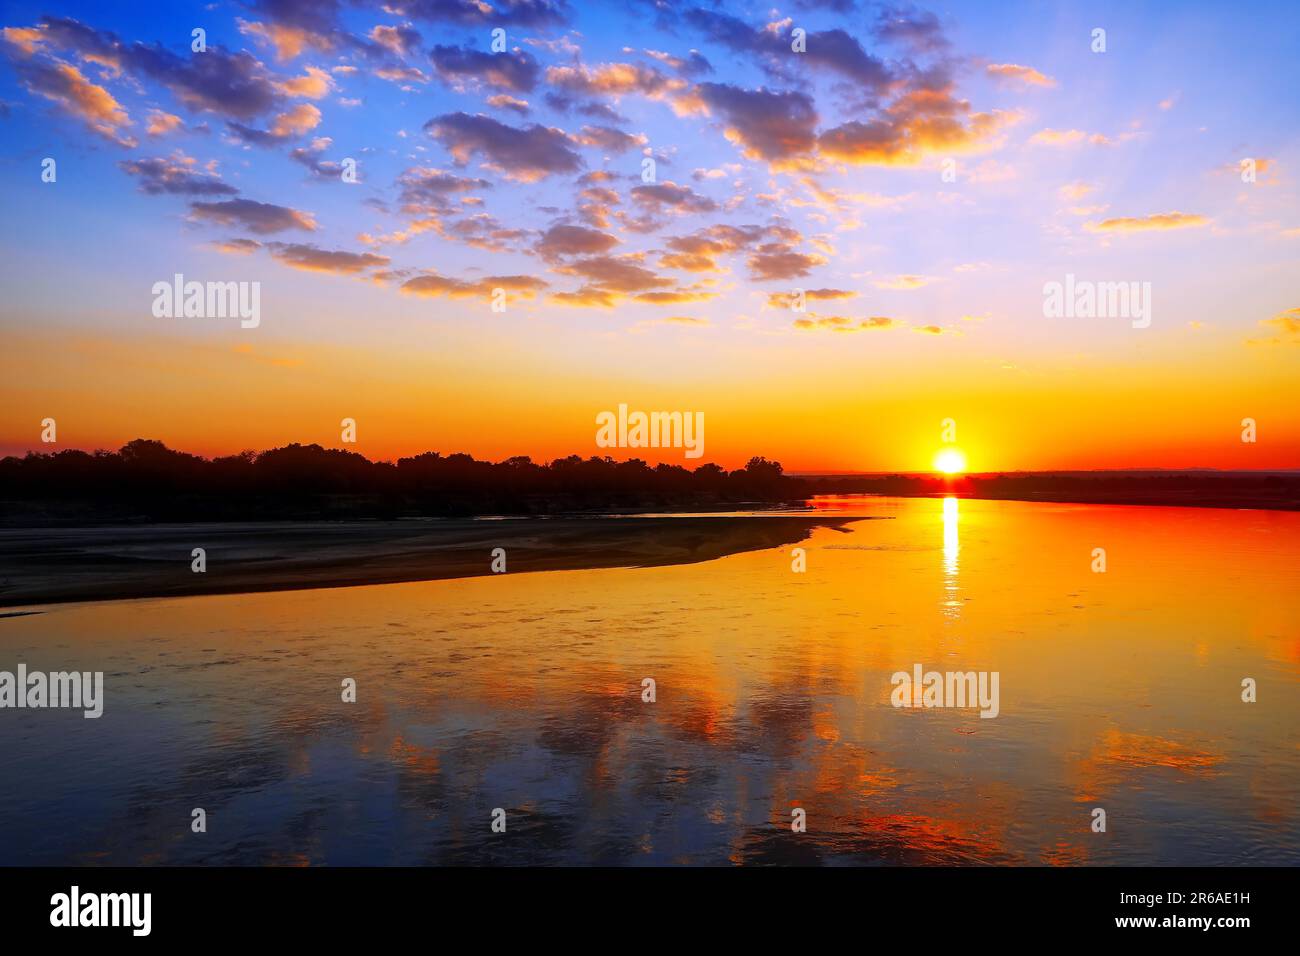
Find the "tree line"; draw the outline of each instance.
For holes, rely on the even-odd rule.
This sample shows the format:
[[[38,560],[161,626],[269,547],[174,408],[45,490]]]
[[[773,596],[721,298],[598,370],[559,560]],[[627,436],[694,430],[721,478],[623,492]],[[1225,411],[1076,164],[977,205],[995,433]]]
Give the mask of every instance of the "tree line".
[[[136,439],[116,451],[36,453],[0,459],[0,506],[11,515],[38,508],[51,515],[135,516],[153,520],[225,520],[310,517],[397,517],[413,515],[533,514],[578,510],[654,510],[669,507],[723,507],[748,502],[773,504],[798,491],[796,480],[785,477],[780,463],[755,456],[743,468],[730,471],[710,462],[695,468],[574,455],[541,464],[521,455],[493,463],[467,455],[429,452],[392,461],[372,461],[356,452],[295,443],[270,450],[209,458],[174,450],[156,440]]]

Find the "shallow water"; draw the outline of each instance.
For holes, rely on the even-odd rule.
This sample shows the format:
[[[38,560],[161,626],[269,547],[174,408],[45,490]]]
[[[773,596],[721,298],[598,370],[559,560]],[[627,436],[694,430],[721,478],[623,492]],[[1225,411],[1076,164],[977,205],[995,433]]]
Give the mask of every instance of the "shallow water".
[[[1300,715],[1300,515],[1251,511],[877,498],[820,502],[827,509],[890,518],[817,531],[806,543],[807,572],[793,573],[789,547],[677,567],[540,573],[357,588],[48,606],[40,614],[0,619],[0,670],[104,670],[107,702],[98,721],[67,710],[0,710],[0,863],[445,864],[449,863],[1300,864],[1298,719]],[[983,720],[975,709],[892,707],[890,675],[921,663],[926,670],[999,672],[999,716]],[[1258,703],[1241,702],[1244,677],[1258,682]],[[341,702],[340,682],[357,680],[358,702]],[[206,810],[207,833],[191,833],[191,810]],[[807,832],[791,833],[792,809],[806,811]],[[1093,548],[1106,549],[1107,573],[1092,572]],[[1107,832],[1091,832],[1094,807],[1106,810]],[[491,832],[493,808],[505,809],[506,833]],[[656,702],[642,702],[645,677],[656,681]]]

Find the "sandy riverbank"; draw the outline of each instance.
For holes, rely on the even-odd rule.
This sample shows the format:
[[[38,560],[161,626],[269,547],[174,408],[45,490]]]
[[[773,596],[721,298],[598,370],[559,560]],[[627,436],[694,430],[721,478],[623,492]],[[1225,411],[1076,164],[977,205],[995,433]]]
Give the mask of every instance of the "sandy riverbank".
[[[505,548],[508,573],[693,563],[745,551],[774,548],[806,539],[815,527],[837,528],[861,519],[811,515],[535,518],[502,521],[454,519],[430,521],[286,522],[229,524],[184,524],[0,530],[0,608],[61,602],[335,587],[489,575],[492,548]],[[191,571],[192,548],[205,548],[207,569],[203,574]]]

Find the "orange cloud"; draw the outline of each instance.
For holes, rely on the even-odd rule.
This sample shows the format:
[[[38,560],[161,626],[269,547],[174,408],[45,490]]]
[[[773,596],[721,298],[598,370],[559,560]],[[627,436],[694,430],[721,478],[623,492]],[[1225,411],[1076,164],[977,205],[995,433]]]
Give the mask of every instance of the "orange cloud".
[[[288,79],[277,84],[277,88],[286,95],[311,99],[320,99],[330,92],[334,85],[333,78],[325,71],[317,67],[307,66],[305,75]]]
[[[499,276],[489,276],[474,282],[469,282],[428,272],[405,281],[399,289],[405,294],[434,298],[445,296],[451,298],[491,297],[497,289],[518,293],[519,298],[534,299],[537,291],[548,287],[545,281],[534,277],[517,275]]]
[[[45,37],[41,28],[35,27],[26,28],[18,27],[7,27],[0,31],[6,41],[16,46],[25,54],[30,56],[35,52],[35,48],[45,42]]]
[[[88,80],[77,67],[66,63],[30,63],[19,66],[20,75],[29,90],[57,103],[66,112],[80,119],[96,132],[119,145],[130,147],[137,145],[135,139],[122,129],[133,124],[124,107],[104,88]]]
[[[161,136],[170,132],[182,125],[181,117],[156,109],[151,109],[148,114],[148,121],[146,127],[146,133],[151,136]]]
[[[1295,307],[1277,314],[1271,318],[1259,321],[1259,325],[1267,329],[1276,329],[1278,333],[1271,338],[1265,339],[1248,340],[1249,344],[1256,345],[1271,345],[1300,344],[1300,307]]]
[[[792,323],[795,328],[803,330],[815,330],[841,332],[852,332],[898,328],[902,325],[898,320],[883,316],[874,316],[859,320],[842,316],[813,316],[815,317],[797,319]]]
[[[1027,85],[1032,85],[1046,87],[1056,87],[1056,81],[1035,69],[1027,66],[1014,64],[991,64],[986,67],[986,73],[996,80],[1017,82]]]
[[[325,52],[331,49],[333,44],[329,38],[300,28],[278,24],[265,24],[237,19],[238,29],[242,34],[255,37],[269,44],[275,49],[277,60],[282,62],[296,58],[305,48],[310,47]]]
[[[889,107],[882,117],[868,122],[851,121],[822,133],[818,140],[819,153],[829,159],[860,165],[910,166],[918,164],[929,156],[976,152],[997,145],[996,134],[1024,119],[1020,112],[997,110],[971,114],[969,102],[955,98],[950,89],[916,89],[902,96]]]
[[[828,288],[804,290],[804,300],[820,300],[824,301],[854,298],[859,294],[855,291]],[[782,292],[768,293],[767,305],[774,308],[789,308],[794,300],[793,294]]]
[[[1061,147],[1077,146],[1085,141],[1093,145],[1112,145],[1114,141],[1100,133],[1089,134],[1077,129],[1061,130],[1046,128],[1030,136],[1029,143],[1034,144]]]
[[[286,138],[301,135],[315,128],[321,122],[321,113],[318,108],[310,104],[301,104],[276,117],[271,127],[271,132],[274,136]]]
[[[368,253],[354,253],[343,251],[323,250],[309,244],[287,243],[274,243],[270,245],[272,258],[289,267],[304,271],[342,275],[356,275],[368,269],[389,265],[389,257]]]
[[[936,281],[934,277],[919,275],[904,274],[885,279],[873,280],[877,288],[889,290],[910,290],[917,289]]]
[[[1099,223],[1087,223],[1085,228],[1093,232],[1126,232],[1164,230],[1205,226],[1211,221],[1207,218],[1200,215],[1175,212],[1156,214],[1144,217],[1121,217],[1104,220]]]

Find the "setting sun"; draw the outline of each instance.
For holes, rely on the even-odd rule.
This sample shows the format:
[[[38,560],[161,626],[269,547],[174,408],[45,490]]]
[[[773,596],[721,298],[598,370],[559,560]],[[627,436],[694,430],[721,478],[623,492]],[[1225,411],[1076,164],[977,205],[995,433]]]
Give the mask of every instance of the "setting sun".
[[[934,467],[936,471],[950,475],[965,472],[967,466],[965,455],[959,450],[949,448],[937,453],[934,460]]]

